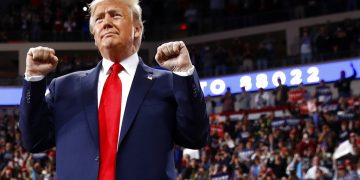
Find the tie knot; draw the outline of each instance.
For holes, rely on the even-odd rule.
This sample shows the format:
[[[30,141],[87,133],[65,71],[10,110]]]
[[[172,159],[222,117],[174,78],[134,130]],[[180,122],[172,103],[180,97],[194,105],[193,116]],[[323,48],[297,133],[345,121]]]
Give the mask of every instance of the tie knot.
[[[111,72],[113,72],[117,74],[123,70],[123,66],[117,63],[114,63],[111,67]]]

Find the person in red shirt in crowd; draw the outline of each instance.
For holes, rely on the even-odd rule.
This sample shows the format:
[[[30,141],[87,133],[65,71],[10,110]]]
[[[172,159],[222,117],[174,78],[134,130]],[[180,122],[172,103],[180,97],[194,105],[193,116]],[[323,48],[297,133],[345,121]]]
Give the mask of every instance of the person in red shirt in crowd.
[[[311,154],[315,154],[316,148],[316,142],[312,139],[308,137],[310,136],[306,133],[304,133],[303,136],[302,140],[297,144],[297,152],[302,155],[303,155],[304,150],[309,148],[311,152]]]

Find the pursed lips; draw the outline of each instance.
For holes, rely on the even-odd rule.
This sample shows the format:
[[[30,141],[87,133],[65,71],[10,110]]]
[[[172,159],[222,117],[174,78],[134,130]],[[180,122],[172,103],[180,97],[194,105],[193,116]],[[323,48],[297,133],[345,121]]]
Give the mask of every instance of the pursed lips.
[[[109,36],[116,35],[118,33],[112,32],[108,32],[104,34],[100,37],[103,38]]]

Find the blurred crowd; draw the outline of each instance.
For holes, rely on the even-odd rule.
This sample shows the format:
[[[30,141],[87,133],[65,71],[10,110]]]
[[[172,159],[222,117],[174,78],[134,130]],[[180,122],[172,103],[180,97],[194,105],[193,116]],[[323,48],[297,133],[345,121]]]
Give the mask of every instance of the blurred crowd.
[[[360,98],[355,95],[358,91],[352,92],[350,87],[357,74],[354,68],[353,74],[346,78],[345,73],[341,72],[340,79],[333,84],[334,88],[322,81],[315,87],[314,92],[309,92],[307,87],[301,84],[297,87],[290,88],[282,84],[280,78],[278,87],[270,91],[265,91],[261,89],[252,96],[244,88],[242,93],[235,96],[228,87],[225,94],[216,101],[212,98],[207,98],[208,113],[212,114],[210,121],[211,125],[210,131],[211,135],[209,144],[204,148],[198,151],[191,151],[177,147],[179,156],[175,156],[179,167],[179,179],[295,179],[308,179],[317,180],[332,179],[341,180],[350,179],[355,180],[360,178]],[[216,106],[222,106],[221,114],[213,112]],[[336,89],[338,97],[333,95]],[[276,111],[283,111],[280,116]],[[256,112],[259,116],[253,116]]]
[[[207,146],[199,150],[191,150],[176,146],[174,157],[178,173],[178,179],[193,179],[197,180],[218,179],[229,179],[233,180],[246,179],[314,179],[321,180],[326,179],[353,180],[360,179],[360,102],[359,91],[351,91],[351,83],[358,74],[353,67],[353,74],[347,76],[343,71],[338,81],[332,85],[322,81],[315,87],[314,92],[310,92],[308,87],[301,84],[297,87],[289,88],[278,79],[279,86],[275,89],[267,91],[260,89],[256,92],[246,92],[245,87],[241,94],[232,94],[230,87],[222,97],[207,97],[207,106],[210,117],[210,138]],[[19,107],[1,107],[0,112],[0,179],[8,180],[13,179],[56,179],[55,169],[56,165],[55,157],[56,149],[52,149],[43,153],[31,154],[25,151],[21,144],[21,136],[17,124],[19,116]],[[216,106],[221,106],[221,113],[214,113]],[[333,95],[336,90],[338,96]],[[253,117],[254,113],[259,115]]]
[[[285,38],[285,34],[267,33],[268,34],[257,35],[257,38],[249,38],[243,37],[213,42],[209,42],[205,44],[191,45],[190,48],[191,58],[195,66],[202,77],[215,76],[245,72],[298,64],[308,64],[316,62],[321,62],[360,56],[360,20],[347,19],[340,22],[323,24],[302,28],[297,47],[299,54],[298,56],[287,56],[284,45]]]
[[[144,38],[148,40],[159,40],[171,38],[174,29],[180,30],[180,25],[183,25],[188,35],[193,35],[225,30],[262,24],[315,16],[340,12],[356,10],[359,8],[358,4],[358,0],[226,0],[214,0],[200,1],[178,0],[152,0],[152,1],[141,1],[145,23],[145,28],[150,36]],[[87,12],[86,6],[91,0],[79,0],[75,1],[63,0],[33,0],[29,1],[15,0],[4,0],[0,9],[0,42],[17,41],[90,41]],[[163,30],[158,26],[169,26],[169,30]]]
[[[8,107],[4,108],[0,108],[0,175],[0,179],[5,180],[31,180],[54,179],[55,175],[55,148],[46,152],[42,153],[32,154],[25,151],[21,144],[21,135],[18,127],[19,111],[18,107]]]
[[[295,45],[299,54],[291,57],[287,52],[287,47],[293,45],[286,45],[287,40],[285,32],[273,32],[248,36],[189,45],[192,60],[201,77],[205,77],[247,72],[297,64],[304,64],[360,56],[360,19],[347,19],[341,22],[331,22],[302,28],[300,37],[294,37],[299,39]],[[141,2],[143,9],[145,24],[145,35],[144,40],[151,40],[146,34],[150,36],[157,32],[165,33],[157,27],[173,22],[188,21],[188,31],[192,36],[203,32],[199,20],[212,23],[243,23],[238,18],[242,19],[246,22],[251,22],[255,25],[259,23],[261,18],[276,18],[268,22],[276,22],[282,18],[289,19],[309,17],[324,14],[358,9],[358,0],[273,0],[269,1],[259,0],[254,1],[242,0],[230,0],[226,1],[210,0],[204,2],[183,0],[172,1],[155,0]],[[71,41],[92,40],[89,34],[87,13],[84,9],[89,1],[83,0],[76,1],[64,0],[33,0],[25,2],[18,0],[5,0],[0,8],[0,42],[33,41]],[[76,58],[61,57],[64,61],[62,69],[59,75],[86,67],[91,67],[95,65],[87,62],[88,57],[77,56]],[[209,30],[226,29],[226,24],[209,25]],[[143,55],[148,65],[157,66],[156,62]],[[1,79],[1,84],[14,84],[12,79]],[[269,14],[265,15],[261,13],[273,12],[278,15]],[[17,82],[22,82],[20,76]],[[235,25],[241,28],[242,25]]]
[[[321,61],[335,59],[340,59],[359,55],[360,45],[360,20],[345,19],[344,21],[333,23],[329,22],[326,24],[310,27],[305,27],[300,31],[302,31],[300,39],[300,58],[302,64],[314,62],[314,60]]]
[[[261,70],[278,67],[299,64],[303,65],[312,63],[336,60],[360,56],[360,20],[347,19],[341,22],[324,24],[302,28],[298,46],[299,56],[290,57],[286,55],[285,48],[283,44],[285,40],[285,34],[279,33],[268,33],[259,35],[255,38],[248,38],[244,37],[222,40],[200,44],[189,45],[191,59],[201,77],[217,76]],[[87,54],[83,55],[72,55],[60,56],[61,61],[56,75],[61,75],[78,70],[84,70],[95,66],[99,58],[97,57],[92,58]],[[154,66],[158,65],[155,60],[149,61],[146,56],[143,57],[147,64]]]

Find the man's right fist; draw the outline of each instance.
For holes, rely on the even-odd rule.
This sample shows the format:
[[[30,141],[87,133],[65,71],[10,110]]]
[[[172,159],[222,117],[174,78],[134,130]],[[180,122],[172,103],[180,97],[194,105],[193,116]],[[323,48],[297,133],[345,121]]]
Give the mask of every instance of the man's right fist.
[[[42,75],[45,76],[56,69],[58,63],[58,59],[55,55],[55,50],[47,47],[42,47],[40,46],[35,48],[30,48],[27,54],[26,63],[26,68],[25,75],[28,76],[38,76]]]

